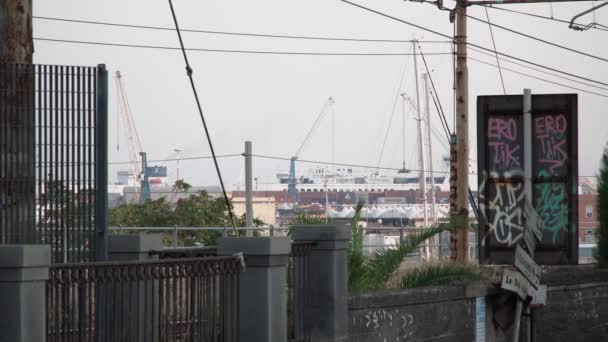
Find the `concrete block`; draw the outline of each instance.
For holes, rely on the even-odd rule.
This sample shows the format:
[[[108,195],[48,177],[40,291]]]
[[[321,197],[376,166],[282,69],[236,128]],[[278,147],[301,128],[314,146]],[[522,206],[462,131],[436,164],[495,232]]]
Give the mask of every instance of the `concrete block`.
[[[286,342],[287,338],[287,265],[291,245],[289,239],[285,237],[265,237],[261,238],[222,238],[218,240],[218,255],[231,255],[242,252],[247,266],[246,271],[240,275],[239,280],[239,341],[253,341]]]
[[[292,228],[291,236],[294,241],[350,241],[351,235],[350,226],[345,224],[338,225],[334,224],[317,224],[315,225],[297,225]]]
[[[0,304],[0,342],[34,342],[46,340],[46,282],[49,276],[49,269],[51,258],[49,245],[0,245]]]

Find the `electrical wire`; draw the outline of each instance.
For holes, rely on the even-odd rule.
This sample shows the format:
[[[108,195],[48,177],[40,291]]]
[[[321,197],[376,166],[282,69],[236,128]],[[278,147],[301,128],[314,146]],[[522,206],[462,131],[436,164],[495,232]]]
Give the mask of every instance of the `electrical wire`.
[[[392,43],[411,43],[413,40],[381,39],[357,38],[335,37],[306,36],[275,34],[246,33],[242,32],[236,32],[218,31],[194,29],[181,29],[180,32],[198,33],[224,35],[242,36],[268,38],[294,39],[307,40],[338,41],[367,42]],[[43,20],[67,22],[73,23],[99,25],[107,26],[154,30],[175,31],[174,28],[167,27],[127,24],[123,24],[101,21],[93,21],[74,19],[52,17],[40,16],[33,16],[34,19]],[[426,40],[421,42],[430,44],[437,43],[452,43],[448,40],[444,41],[436,40]]]
[[[185,49],[174,8],[171,0],[168,0],[179,41],[186,66],[186,70],[197,106],[200,117],[203,125],[207,140],[220,184],[233,228],[235,235],[238,236],[233,210],[225,188],[222,176],[216,156],[212,141],[204,115],[195,84],[192,75],[193,71],[189,63],[188,57]]]
[[[495,52],[496,50],[496,45],[494,36],[491,22],[490,21],[489,13],[487,7],[484,7],[488,25],[494,50]],[[502,84],[503,94],[505,95],[507,94],[503,76],[502,71],[500,67],[500,61],[498,56],[499,55],[495,53],[496,60],[501,83]]]
[[[400,171],[402,168],[397,168],[376,166],[359,164],[341,163],[335,163],[323,161],[311,160],[302,159],[298,159],[298,162],[317,164],[324,165],[331,165],[349,167],[365,168],[370,169],[389,170]],[[268,159],[290,161],[292,158],[265,155],[255,154],[250,155],[253,157]],[[448,171],[433,171],[432,174],[448,174]],[[407,169],[410,171],[421,171],[416,169]],[[425,170],[424,173],[432,173],[428,170]]]
[[[281,55],[299,55],[322,56],[407,56],[407,53],[363,53],[319,52],[307,52],[285,51],[272,51],[250,50],[211,49],[201,48],[185,48],[186,51],[210,52],[225,53],[256,54]],[[181,50],[181,48],[177,47],[150,45],[124,44],[120,43],[99,42],[59,39],[36,37],[33,40],[52,42],[93,45],[106,46],[152,49],[167,50]],[[439,52],[431,53],[429,55],[451,55],[451,53]]]
[[[607,83],[561,70],[534,62],[518,57],[502,52],[496,51],[474,43],[467,42],[466,45],[472,46],[507,57],[539,67],[556,72],[606,86],[608,86],[608,83]],[[434,34],[446,38],[452,38],[447,35],[438,31],[413,23],[390,15],[361,5],[347,0],[338,0],[352,6],[357,7],[371,13],[377,14],[387,18]]]
[[[598,93],[583,89],[567,85],[549,80],[535,76],[525,73],[520,72],[503,67],[503,70],[507,71],[524,76],[538,80],[556,85],[575,90],[594,95],[606,98],[608,98],[608,95]],[[477,59],[473,57],[467,57],[471,60],[494,67],[498,67],[494,64],[490,63]]]
[[[284,54],[291,55],[305,55],[328,56],[398,56],[411,55],[401,53],[393,54],[347,53],[317,53],[295,52],[261,51],[237,50],[200,49],[192,48],[185,48],[186,51],[224,52],[231,53],[271,54],[278,55]],[[34,38],[35,40],[81,44],[87,44],[107,46],[129,47],[136,48],[159,49],[174,50],[180,50],[180,48],[175,47],[140,45],[127,44],[107,43],[55,39],[39,38]],[[510,62],[511,63],[557,77],[581,84],[602,89],[608,89],[576,80],[552,74],[546,71],[542,71],[529,66],[502,58],[501,60]],[[426,55],[452,55],[452,53],[426,53]],[[574,77],[581,78],[575,75],[567,74]],[[476,46],[469,46],[472,50]],[[561,73],[559,70],[549,69]],[[570,87],[570,88],[579,90],[578,88]],[[484,51],[489,49],[482,48]],[[556,83],[548,81],[550,83],[556,84]],[[481,53],[485,52],[479,51]]]
[[[563,76],[549,72],[520,63],[501,57],[500,56],[499,60],[506,62],[519,66],[555,77],[579,84],[594,88],[608,91],[608,88],[588,83],[574,79]],[[495,55],[473,47],[469,47],[471,50],[484,55],[492,57],[495,57]]]
[[[491,26],[496,27],[514,34],[522,36],[545,44],[565,50],[571,52],[584,56],[599,60],[604,62],[608,62],[608,59],[600,56],[595,55],[572,48],[559,44],[528,34],[524,33],[520,31],[494,23],[476,17],[468,14],[464,14],[469,18],[482,23],[485,23]],[[487,12],[487,6],[486,9]]]
[[[213,157],[214,156],[195,156],[197,157],[192,157],[172,158],[164,159],[148,160],[149,163],[161,162],[180,161],[193,160],[212,159]],[[110,162],[107,164],[112,165],[131,164],[138,163],[139,165],[140,161],[121,161],[119,162]],[[226,154],[224,155],[217,155],[214,157],[218,158],[224,158],[242,156],[242,154]]]
[[[498,7],[490,5],[479,4],[479,6],[482,6],[496,10],[500,10],[502,11],[509,12],[517,14],[529,16],[542,19],[563,23],[570,24],[570,21],[567,20],[544,16],[526,12],[514,10],[507,8]],[[592,28],[603,31],[608,31],[608,28],[598,27],[592,27]]]

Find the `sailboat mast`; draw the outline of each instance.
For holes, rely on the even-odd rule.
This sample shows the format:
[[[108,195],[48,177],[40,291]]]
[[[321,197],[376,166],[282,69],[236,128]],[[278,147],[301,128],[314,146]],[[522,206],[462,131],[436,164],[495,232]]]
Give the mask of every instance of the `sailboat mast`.
[[[422,119],[420,107],[420,99],[418,77],[417,57],[416,50],[416,41],[413,41],[414,73],[415,77],[416,95],[416,108],[418,116],[417,119],[418,144],[419,168],[420,166],[419,175],[419,185],[422,198],[424,204],[423,209],[424,227],[428,227],[427,202],[425,173],[424,152],[423,140],[421,123]]]

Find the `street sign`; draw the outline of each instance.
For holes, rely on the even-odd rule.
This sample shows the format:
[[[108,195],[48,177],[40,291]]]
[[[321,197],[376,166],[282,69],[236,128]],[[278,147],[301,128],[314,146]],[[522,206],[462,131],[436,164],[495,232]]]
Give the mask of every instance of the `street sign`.
[[[531,297],[532,295],[532,300],[530,304],[533,307],[540,307],[546,305],[547,297],[547,287],[546,285],[542,285],[536,290],[532,290]]]
[[[523,300],[525,300],[529,294],[532,288],[532,284],[519,272],[509,269],[504,269],[501,287],[506,290],[514,292]]]
[[[540,267],[526,252],[520,245],[517,245],[515,255],[514,265],[530,282],[535,289],[537,289],[540,283],[541,272],[542,272]]]
[[[475,342],[486,342],[486,317],[485,312],[486,308],[485,297],[476,297],[476,337]]]
[[[526,223],[525,228],[531,231],[539,242],[542,240],[542,234],[544,226],[544,222],[536,210],[532,206],[532,205],[529,201],[525,201],[525,213]]]
[[[536,248],[536,241],[535,236],[531,229],[530,228],[526,226],[524,229],[524,242],[528,250],[528,251],[532,257],[534,256],[534,252]]]

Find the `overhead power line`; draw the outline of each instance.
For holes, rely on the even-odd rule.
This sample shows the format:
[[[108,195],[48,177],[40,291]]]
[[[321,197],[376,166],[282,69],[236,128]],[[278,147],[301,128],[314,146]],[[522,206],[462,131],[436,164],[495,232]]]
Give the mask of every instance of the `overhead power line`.
[[[412,55],[409,53],[354,53],[332,52],[289,51],[280,51],[242,50],[220,49],[192,48],[185,48],[186,51],[210,52],[225,53],[250,54],[286,55],[297,55],[320,56],[405,56]],[[136,48],[166,50],[182,50],[178,47],[147,45],[128,44],[103,42],[84,41],[74,40],[58,39],[35,37],[34,40],[43,41],[63,43],[81,44],[92,45]],[[434,52],[427,55],[451,55],[451,53],[443,52]]]
[[[535,14],[521,11],[513,10],[512,9],[495,6],[489,5],[480,5],[487,8],[491,8],[491,9],[504,11],[527,16],[543,19],[557,22],[561,23],[570,24],[570,21],[562,19]],[[591,27],[593,28],[602,31],[608,31],[608,28],[600,27]]]
[[[211,159],[214,157],[212,156],[196,156],[194,157],[188,157],[174,158],[162,159],[148,160],[147,159],[148,163],[162,162],[181,161],[194,160]],[[137,163],[141,163],[141,161],[122,161],[118,162],[110,162],[107,164],[113,165],[130,164]],[[235,157],[242,156],[242,154],[226,154],[224,155],[216,155],[216,158],[222,158]]]
[[[341,37],[313,36],[290,35],[280,34],[269,34],[253,33],[235,32],[219,31],[195,29],[180,29],[181,32],[198,33],[222,35],[241,36],[251,37],[270,38],[309,40],[334,41],[361,42],[396,43],[411,43],[413,40],[385,39],[355,38]],[[33,19],[84,24],[108,26],[117,27],[169,31],[175,31],[174,28],[167,27],[143,25],[125,24],[102,21],[94,21],[74,19],[40,16],[33,16]],[[448,40],[444,41],[438,40],[423,40],[422,43],[452,43]]]
[[[488,13],[487,7],[484,7],[488,25],[494,50],[495,52],[496,50],[496,44],[491,23],[490,20],[489,11]],[[498,55],[495,53],[496,60],[498,68],[501,83],[503,91],[503,94],[505,95],[507,94],[503,76],[502,71],[500,67],[500,61]]]
[[[608,86],[608,83],[596,80],[551,67],[502,52],[492,50],[492,49],[473,43],[467,42],[467,46],[473,46],[489,52],[494,52],[502,56],[507,57],[539,67],[566,75],[578,78],[584,80],[603,85]],[[361,5],[347,0],[339,0],[341,1],[355,7],[360,8],[368,12],[377,14],[390,19],[434,34],[446,38],[451,38],[450,36],[435,30],[410,22],[390,15]]]
[[[608,98],[608,95],[603,94],[583,89],[579,88],[553,81],[549,80],[536,76],[531,75],[527,73],[519,72],[508,68],[502,67],[503,70],[507,71],[524,76],[538,80],[556,85],[575,90],[594,95],[606,98]],[[471,57],[467,57],[471,60],[484,64],[494,67],[497,67],[497,65]]]
[[[490,25],[496,27],[514,34],[518,35],[552,46],[565,50],[569,51],[573,53],[596,59],[601,61],[608,62],[608,59],[600,56],[595,55],[572,48],[559,44],[549,41],[545,39],[528,34],[520,31],[481,19],[471,15],[466,14],[467,17],[476,21]]]
[[[499,60],[513,64],[521,67],[548,75],[565,80],[579,84],[594,88],[608,91],[608,88],[574,79],[557,74],[549,72],[545,70],[537,68],[514,61],[501,57],[499,57]],[[470,47],[471,51],[495,58],[495,55],[474,47]]]
[[[396,168],[376,166],[367,165],[359,164],[339,163],[322,161],[301,159],[298,159],[298,162],[309,163],[324,165],[331,165],[349,167],[365,168],[369,169],[390,170],[399,171],[403,168]],[[279,160],[290,161],[291,158],[282,157],[265,155],[253,154],[250,156],[259,158]],[[433,171],[432,173],[439,174],[448,174],[448,171]],[[416,172],[421,171],[416,169],[408,169],[409,171]],[[431,173],[429,170],[424,170],[425,173]]]
[[[170,9],[172,15],[181,49],[186,67],[186,70],[198,110],[202,123],[212,157],[226,205],[235,234],[238,236],[233,210],[225,188],[222,175],[219,166],[212,141],[209,131],[202,108],[202,107],[194,81],[192,76],[193,72],[189,62],[180,31],[176,14],[171,0],[169,0]]]

